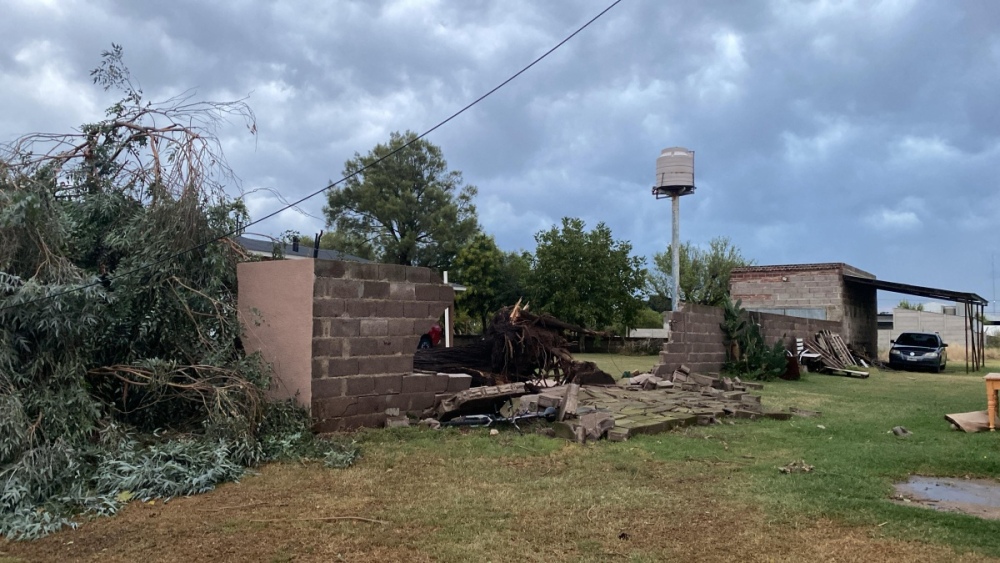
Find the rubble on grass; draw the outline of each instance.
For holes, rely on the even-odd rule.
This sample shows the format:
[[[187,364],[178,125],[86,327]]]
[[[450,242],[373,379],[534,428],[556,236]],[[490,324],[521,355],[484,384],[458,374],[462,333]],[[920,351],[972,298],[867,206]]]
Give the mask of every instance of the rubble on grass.
[[[606,438],[613,441],[623,441],[637,435],[659,433],[686,426],[718,424],[727,418],[788,420],[793,416],[820,416],[818,412],[793,409],[785,412],[764,408],[760,396],[750,393],[763,387],[758,383],[749,384],[734,378],[695,374],[682,365],[669,379],[646,374],[637,374],[615,385],[562,385],[548,380],[475,388],[441,397],[436,408],[428,414],[445,426],[487,426],[510,424],[520,429],[517,423],[535,419],[550,418],[552,432],[555,436],[582,443]]]

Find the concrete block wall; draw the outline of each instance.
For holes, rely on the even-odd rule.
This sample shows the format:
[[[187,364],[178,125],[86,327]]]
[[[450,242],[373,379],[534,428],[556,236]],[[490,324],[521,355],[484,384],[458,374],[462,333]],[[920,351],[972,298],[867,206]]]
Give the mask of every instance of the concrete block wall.
[[[874,355],[877,348],[877,309],[876,292],[874,288],[846,282],[843,278],[844,274],[875,279],[872,274],[843,263],[828,263],[768,266],[755,266],[733,269],[730,280],[730,291],[732,299],[740,299],[744,308],[765,312],[795,309],[822,312],[822,320],[833,321],[839,324],[833,331],[838,333],[853,346]]]
[[[412,375],[413,355],[421,335],[427,332],[454,300],[454,291],[431,269],[394,265],[335,261],[316,261],[313,299],[312,366],[313,389],[311,403],[315,430],[323,432],[384,424],[387,408],[397,408],[402,412],[419,413],[434,405],[435,395],[447,392],[458,384],[459,379],[443,375]]]
[[[682,363],[698,373],[719,373],[727,358],[725,335],[720,326],[724,317],[722,308],[689,304],[683,304],[681,310],[671,313],[671,340],[664,344],[653,373],[660,376],[672,373]],[[782,338],[788,350],[793,350],[794,338],[806,338],[821,330],[837,331],[841,323],[765,313],[751,312],[750,320],[759,324],[766,343],[771,344]]]
[[[669,313],[670,333],[670,340],[664,344],[659,356],[659,361],[652,373],[661,376],[671,373],[682,364],[687,365],[692,371],[700,373],[718,373],[726,359],[726,348],[724,342],[724,335],[720,326],[723,320],[723,312],[722,308],[684,303],[681,310]]]
[[[386,409],[397,408],[403,413],[419,413],[433,406],[439,394],[468,389],[471,376],[412,374],[413,354],[420,339],[453,303],[455,293],[430,269],[394,265],[306,259],[239,264],[239,306],[245,327],[244,344],[249,352],[259,351],[273,367],[273,384],[269,394],[276,399],[293,399],[311,411],[315,431],[324,432],[385,424]]]
[[[878,349],[887,351],[890,346],[890,341],[903,332],[938,332],[944,341],[951,346],[964,347],[967,338],[966,321],[964,315],[947,315],[931,312],[896,308],[893,312],[893,328],[878,331]],[[964,312],[963,307],[959,305],[959,311]]]

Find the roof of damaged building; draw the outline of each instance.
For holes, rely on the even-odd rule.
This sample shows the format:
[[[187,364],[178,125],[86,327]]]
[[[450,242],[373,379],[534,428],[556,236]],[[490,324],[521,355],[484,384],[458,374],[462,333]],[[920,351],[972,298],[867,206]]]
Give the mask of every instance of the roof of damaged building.
[[[846,274],[861,277],[866,277],[872,279],[876,279],[875,275],[845,263],[839,262],[833,263],[818,263],[796,264],[751,266],[737,267],[732,269],[732,275],[745,274],[795,272],[824,271],[834,270]]]

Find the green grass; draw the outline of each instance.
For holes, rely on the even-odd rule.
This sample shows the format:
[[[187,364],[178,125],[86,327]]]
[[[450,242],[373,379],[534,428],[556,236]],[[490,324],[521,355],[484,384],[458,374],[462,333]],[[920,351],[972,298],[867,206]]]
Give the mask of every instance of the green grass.
[[[987,360],[986,369],[966,376],[964,363],[951,362],[944,374],[871,371],[871,378],[863,380],[809,373],[799,382],[768,382],[763,393],[765,405],[784,408],[791,406],[822,411],[821,417],[697,428],[653,439],[643,438],[631,442],[652,452],[657,459],[672,460],[710,457],[721,460],[746,461],[730,493],[762,504],[774,520],[791,524],[829,517],[854,525],[876,525],[881,533],[908,539],[919,539],[1000,555],[1000,522],[891,503],[892,484],[912,475],[995,478],[1000,475],[1000,433],[965,434],[951,429],[943,415],[986,409],[983,373],[1000,370],[1000,362]],[[639,358],[588,355],[611,374]],[[815,466],[814,473],[785,475],[776,469],[798,459]],[[902,440],[891,433],[892,426],[906,426],[914,435]]]
[[[658,362],[658,356],[654,355],[642,356],[630,356],[611,354],[585,353],[581,354],[574,354],[575,359],[583,361],[595,362],[600,368],[616,378],[620,378],[624,371],[628,371],[632,373],[648,371]]]

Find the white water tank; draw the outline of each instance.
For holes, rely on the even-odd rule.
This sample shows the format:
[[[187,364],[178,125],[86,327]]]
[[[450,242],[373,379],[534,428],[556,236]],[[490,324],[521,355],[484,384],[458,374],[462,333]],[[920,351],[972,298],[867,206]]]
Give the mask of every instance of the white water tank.
[[[655,187],[694,187],[694,151],[681,147],[670,147],[662,150],[661,154],[656,161],[656,176]]]

